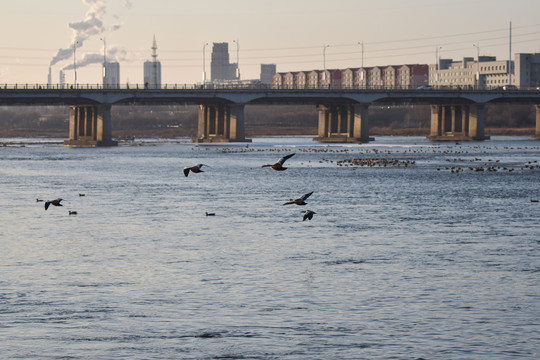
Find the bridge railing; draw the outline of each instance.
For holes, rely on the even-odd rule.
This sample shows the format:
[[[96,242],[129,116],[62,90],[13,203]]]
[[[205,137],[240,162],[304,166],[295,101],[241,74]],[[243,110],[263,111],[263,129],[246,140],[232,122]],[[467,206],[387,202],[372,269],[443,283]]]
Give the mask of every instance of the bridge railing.
[[[503,86],[489,87],[467,86],[432,86],[428,85],[416,86],[378,86],[374,85],[366,86],[349,86],[335,85],[323,86],[295,85],[278,85],[266,84],[259,82],[245,82],[239,83],[234,82],[230,83],[164,84],[158,87],[141,84],[124,84],[118,85],[88,84],[31,84],[27,83],[23,84],[0,84],[0,90],[72,90],[76,89],[81,90],[158,90],[210,90],[214,89],[219,90],[251,89],[256,90],[268,89],[277,90],[361,90],[370,91],[401,90],[444,91],[457,91],[461,90],[468,91],[481,91],[492,90],[517,91],[521,90],[528,91],[540,91],[540,86],[528,87]]]

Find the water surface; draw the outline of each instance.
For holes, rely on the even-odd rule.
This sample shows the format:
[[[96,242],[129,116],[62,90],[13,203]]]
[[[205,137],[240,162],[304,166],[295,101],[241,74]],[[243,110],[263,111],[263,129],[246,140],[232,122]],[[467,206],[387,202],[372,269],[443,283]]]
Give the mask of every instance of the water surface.
[[[195,145],[183,140],[151,140],[109,148],[66,148],[57,143],[34,141],[26,144],[2,138],[0,150],[0,272],[0,354],[9,359],[406,359],[536,359],[540,345],[540,280],[539,203],[530,201],[540,199],[540,143],[523,137],[494,137],[490,142],[432,143],[420,137],[378,137],[374,143],[359,145],[319,144],[306,137],[255,139],[252,144]],[[397,160],[399,165],[339,166],[340,161],[354,159]],[[289,153],[297,154],[286,162],[289,169],[281,173],[260,167]],[[286,200],[314,191],[306,206],[282,205]],[[183,176],[182,167],[203,163],[203,173]],[[62,197],[64,206],[45,208],[37,199],[49,200]],[[316,211],[313,221],[301,221],[304,209]]]

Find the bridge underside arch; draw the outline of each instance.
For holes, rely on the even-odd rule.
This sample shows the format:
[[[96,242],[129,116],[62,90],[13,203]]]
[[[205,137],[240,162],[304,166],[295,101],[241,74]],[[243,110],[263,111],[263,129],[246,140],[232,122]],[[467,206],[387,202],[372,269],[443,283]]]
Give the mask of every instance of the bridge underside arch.
[[[65,140],[64,145],[76,147],[116,146],[117,142],[112,140],[111,121],[111,105],[102,104],[100,105],[80,105],[70,106],[69,133],[69,140]]]
[[[350,103],[336,104],[320,104],[316,106],[319,114],[318,131],[318,135],[314,140],[321,142],[336,142],[359,143],[364,143],[370,141],[369,135],[368,114],[368,104]]]
[[[244,104],[216,103],[218,104],[200,104],[198,118],[198,134],[194,142],[204,143],[211,142],[251,142],[251,139],[246,139],[245,134],[244,109]]]
[[[485,104],[441,104],[435,105],[431,104],[431,122],[429,139],[436,141],[449,141],[482,140],[490,139],[485,134],[484,130],[485,126]]]

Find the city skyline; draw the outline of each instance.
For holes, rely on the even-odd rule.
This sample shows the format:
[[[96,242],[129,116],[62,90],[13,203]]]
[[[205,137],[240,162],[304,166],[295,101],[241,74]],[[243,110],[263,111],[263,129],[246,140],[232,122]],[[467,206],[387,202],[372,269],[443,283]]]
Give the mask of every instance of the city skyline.
[[[454,60],[481,55],[495,56],[500,60],[509,59],[510,22],[512,22],[512,54],[540,52],[540,21],[534,18],[540,8],[536,1],[520,0],[512,2],[477,0],[446,2],[422,0],[404,2],[393,0],[363,3],[350,0],[339,0],[330,4],[322,1],[257,1],[233,0],[226,3],[210,0],[198,2],[159,0],[151,4],[140,0],[55,0],[48,2],[29,0],[4,5],[0,20],[0,28],[5,35],[0,43],[0,83],[46,83],[50,65],[53,83],[57,83],[59,70],[64,70],[67,84],[75,81],[74,63],[77,64],[76,75],[78,84],[101,84],[103,58],[120,63],[121,73],[120,83],[143,84],[143,63],[152,59],[152,40],[155,35],[158,45],[158,59],[161,63],[163,84],[190,84],[202,82],[204,48],[206,71],[210,69],[212,42],[229,42],[230,63],[238,62],[243,80],[259,78],[261,64],[275,63],[279,72],[329,68],[341,68],[397,64],[434,63],[437,56]]]

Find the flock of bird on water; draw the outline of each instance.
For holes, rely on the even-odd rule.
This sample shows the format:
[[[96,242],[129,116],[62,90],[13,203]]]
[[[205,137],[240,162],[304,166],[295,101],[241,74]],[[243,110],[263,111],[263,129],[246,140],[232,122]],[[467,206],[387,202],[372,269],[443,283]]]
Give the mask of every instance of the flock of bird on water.
[[[273,170],[279,171],[283,171],[288,168],[283,166],[284,162],[296,154],[292,153],[282,157],[278,159],[278,161],[272,164],[266,164],[261,167],[268,167]],[[314,193],[310,192],[298,198],[294,199],[290,199],[282,205],[289,205],[293,204],[301,206],[308,205],[305,201],[307,199]],[[199,173],[204,172],[201,168],[209,165],[200,164],[189,167],[185,167],[182,171],[187,178],[190,172],[195,173]],[[45,201],[44,206],[45,210],[49,209],[50,205],[57,206],[63,206],[61,203],[63,199],[58,197],[57,199]],[[304,210],[303,221],[307,220],[311,220],[316,212],[309,210]],[[75,215],[78,213],[75,211],[69,211],[69,215]],[[214,216],[215,213],[206,212],[206,216]],[[36,199],[37,202],[44,202],[40,199]],[[79,196],[85,196],[85,194],[79,194]]]
[[[400,166],[407,167],[416,163],[414,160],[407,160],[401,161],[393,159],[374,159],[354,159],[339,161],[335,162],[339,166],[347,166],[351,165],[372,167],[375,166]],[[288,168],[283,166],[285,162],[296,154],[292,153],[279,158],[276,163],[261,165],[276,171],[283,171]],[[306,201],[313,193],[313,191],[295,199],[290,199],[282,205],[288,205],[293,204],[301,206],[307,205]],[[186,177],[191,173],[199,173],[204,172],[201,168],[209,165],[201,164],[188,167],[184,167],[183,172]],[[44,202],[45,211],[51,206],[62,206],[62,197],[57,199],[45,201],[40,199],[36,199],[37,202]],[[487,171],[505,170],[511,173],[515,168],[508,168],[489,164],[492,160],[483,164]],[[530,161],[520,169],[540,169],[540,165],[536,161]],[[311,210],[304,210],[303,221],[312,219],[315,212]],[[463,171],[463,167],[457,167],[451,166],[444,168],[454,173]],[[468,166],[468,170],[480,171],[484,171],[484,167],[479,165],[475,166]],[[446,161],[465,161],[462,159],[448,159],[447,157]],[[77,211],[69,211],[69,215],[77,215]],[[206,216],[214,216],[215,213],[206,212]],[[539,202],[539,199],[531,199],[530,202]],[[475,158],[474,161],[480,161],[480,158]],[[442,170],[438,166],[437,171]],[[85,194],[79,194],[79,196],[85,196]],[[374,149],[373,152],[379,152]],[[496,163],[500,162],[497,159]]]

